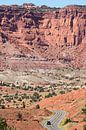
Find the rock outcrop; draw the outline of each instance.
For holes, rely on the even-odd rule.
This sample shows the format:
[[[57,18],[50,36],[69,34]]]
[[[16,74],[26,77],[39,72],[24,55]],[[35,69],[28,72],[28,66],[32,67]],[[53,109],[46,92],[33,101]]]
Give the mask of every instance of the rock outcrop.
[[[16,6],[18,5],[10,6],[0,6],[0,54],[5,53],[4,56],[8,61],[10,56],[14,61],[16,61],[15,55],[24,55],[26,56],[22,58],[28,58],[24,60],[39,61],[37,62],[42,61],[57,63],[58,62],[64,65],[70,65],[76,67],[86,67],[86,63],[82,61],[86,61],[85,53],[86,53],[85,45],[86,43],[86,6],[76,6],[78,5],[72,6],[67,6],[63,8],[52,8],[45,6],[38,7],[32,4],[25,4],[22,6]],[[12,55],[9,51],[12,49],[8,49],[8,51],[5,49],[10,47],[14,48],[14,54],[12,51]],[[20,60],[18,56],[17,61]],[[0,55],[0,59],[1,57],[3,55]]]

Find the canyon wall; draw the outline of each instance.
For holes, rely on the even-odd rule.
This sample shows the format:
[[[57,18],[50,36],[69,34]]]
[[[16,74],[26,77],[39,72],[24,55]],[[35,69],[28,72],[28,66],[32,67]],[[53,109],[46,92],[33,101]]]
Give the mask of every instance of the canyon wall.
[[[39,65],[40,60],[42,62],[52,63],[56,64],[67,65],[75,67],[86,67],[86,62],[85,64],[86,58],[86,29],[86,6],[67,6],[63,8],[51,8],[46,6],[38,7],[32,5],[28,7],[28,6],[25,5],[21,6],[13,5],[15,6],[0,6],[0,61],[4,63],[7,62],[8,64],[15,63],[18,61],[18,65],[20,63],[22,58],[24,60],[23,62],[27,61],[31,61],[30,63],[34,62],[35,60]]]

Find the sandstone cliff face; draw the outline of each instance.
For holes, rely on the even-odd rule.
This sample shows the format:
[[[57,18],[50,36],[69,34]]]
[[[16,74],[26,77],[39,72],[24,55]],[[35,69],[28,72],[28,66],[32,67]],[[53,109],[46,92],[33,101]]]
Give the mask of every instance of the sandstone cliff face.
[[[18,6],[8,6],[4,7],[0,6],[0,51],[1,55],[4,51],[5,58],[10,57],[15,59],[23,56],[23,58],[27,58],[28,60],[35,61],[53,61],[54,63],[58,62],[62,64],[66,64],[71,65],[78,67],[86,67],[86,63],[81,62],[86,59],[85,55],[86,33],[86,6],[68,6],[64,8],[60,9],[49,9],[48,11],[48,7],[42,8],[35,7],[35,9],[27,9],[26,7]],[[10,45],[12,49],[8,49],[8,51],[5,49],[10,47]],[[11,52],[9,51],[12,50]]]

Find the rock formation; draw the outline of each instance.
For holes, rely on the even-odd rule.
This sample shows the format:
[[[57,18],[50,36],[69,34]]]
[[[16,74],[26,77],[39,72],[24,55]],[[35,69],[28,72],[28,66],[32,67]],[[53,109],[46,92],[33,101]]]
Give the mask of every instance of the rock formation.
[[[5,66],[13,66],[12,63],[16,63],[16,61],[19,65],[22,60],[22,56],[23,58],[23,63],[30,61],[32,61],[30,63],[37,61],[39,65],[40,61],[44,62],[42,64],[46,61],[48,65],[49,64],[51,63],[56,64],[57,67],[59,63],[60,64],[64,66],[68,65],[76,67],[82,67],[86,68],[86,46],[85,48],[86,40],[86,6],[76,6],[78,5],[67,6],[63,8],[52,8],[45,6],[38,7],[33,4],[30,3],[29,5],[27,4],[23,4],[23,6],[14,5],[12,6],[0,6],[0,62],[6,62]]]

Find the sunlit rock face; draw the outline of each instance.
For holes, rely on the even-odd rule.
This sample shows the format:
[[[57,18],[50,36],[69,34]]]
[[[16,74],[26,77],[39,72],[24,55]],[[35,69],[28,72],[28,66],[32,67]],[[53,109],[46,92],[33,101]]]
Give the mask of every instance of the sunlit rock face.
[[[24,55],[23,60],[26,56],[28,60],[29,61],[35,61],[33,60],[41,61],[58,62],[64,65],[67,64],[76,67],[86,67],[85,58],[86,60],[86,53],[85,49],[86,39],[86,6],[67,6],[63,8],[52,8],[45,6],[38,7],[33,4],[29,3],[31,4],[24,4],[21,6],[16,5],[12,6],[0,6],[0,49],[1,55],[4,51],[4,53],[3,57],[7,59],[10,57],[16,61],[17,58],[21,57],[22,59],[22,55]],[[21,55],[16,58],[17,55]]]

